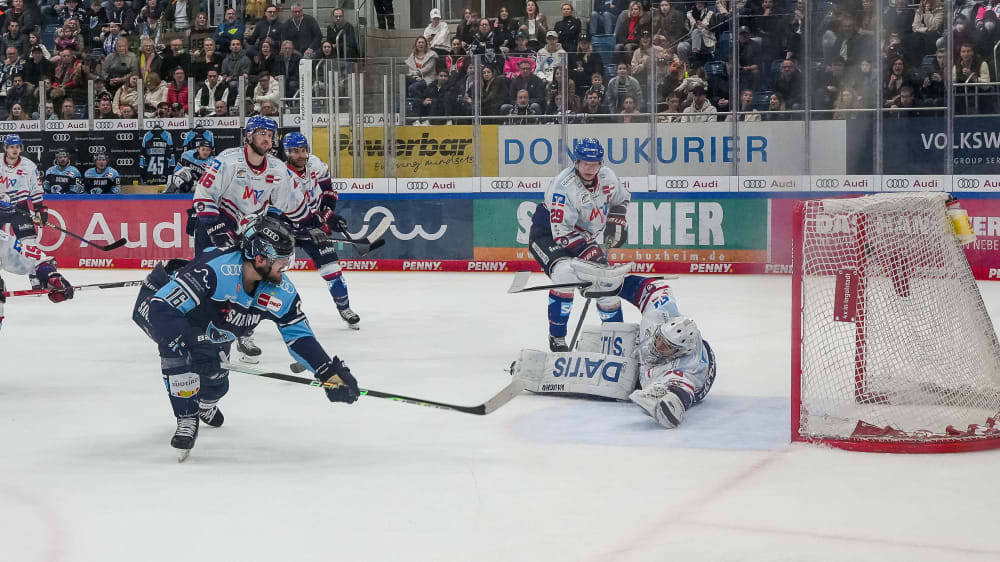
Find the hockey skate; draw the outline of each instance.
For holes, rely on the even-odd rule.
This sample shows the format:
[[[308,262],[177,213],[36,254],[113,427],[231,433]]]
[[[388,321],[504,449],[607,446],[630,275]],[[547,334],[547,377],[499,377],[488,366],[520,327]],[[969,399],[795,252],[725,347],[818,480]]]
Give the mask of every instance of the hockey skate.
[[[348,308],[344,308],[342,309],[338,309],[339,313],[342,318],[348,325],[348,327],[354,330],[359,330],[359,326],[360,318],[352,309]]]
[[[549,343],[550,351],[555,352],[569,352],[570,350],[565,337],[556,337],[549,335]]]
[[[198,416],[202,422],[212,427],[220,427],[224,421],[224,417],[217,404],[207,405],[203,404],[199,404],[199,411]]]
[[[197,416],[177,418],[177,428],[173,437],[170,443],[172,447],[178,450],[178,462],[184,462],[188,457],[195,443],[198,434],[199,420]]]
[[[237,349],[240,355],[240,360],[246,363],[255,364],[259,363],[262,353],[261,349],[257,346],[253,340],[253,333],[237,338]]]
[[[648,415],[652,417],[662,426],[666,428],[673,428],[679,426],[682,422],[688,405],[682,398],[683,391],[671,388],[666,382],[656,381],[644,389],[635,390],[630,394],[629,399],[640,407]]]

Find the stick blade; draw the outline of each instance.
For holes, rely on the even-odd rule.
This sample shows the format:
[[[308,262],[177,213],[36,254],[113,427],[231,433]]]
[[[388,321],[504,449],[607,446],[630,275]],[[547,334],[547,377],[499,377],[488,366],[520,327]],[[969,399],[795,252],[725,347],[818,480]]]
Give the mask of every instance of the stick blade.
[[[127,239],[121,238],[106,246],[94,245],[103,251],[109,251],[114,250],[123,246],[127,243]]]
[[[374,229],[365,236],[363,240],[367,241],[372,247],[386,233],[392,224],[393,219],[385,215],[383,218]],[[371,246],[369,250],[372,250]]]
[[[516,272],[511,284],[507,291],[508,295],[522,291],[527,286],[531,273],[530,271],[519,271]]]
[[[483,404],[482,409],[482,415],[486,415],[493,412],[510,401],[524,390],[525,386],[525,381],[514,378],[510,384],[493,397]]]

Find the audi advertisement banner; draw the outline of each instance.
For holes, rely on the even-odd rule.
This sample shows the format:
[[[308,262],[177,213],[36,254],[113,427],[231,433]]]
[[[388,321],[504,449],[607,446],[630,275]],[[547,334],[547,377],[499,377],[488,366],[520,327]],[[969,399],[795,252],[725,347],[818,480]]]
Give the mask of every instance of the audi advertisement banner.
[[[656,161],[658,176],[682,176],[710,183],[723,176],[773,176],[801,174],[805,169],[804,129],[801,122],[755,122],[739,124],[737,142],[732,123],[715,122],[707,123],[658,124],[655,138],[650,138],[650,125],[639,124],[569,125],[570,140],[564,144],[560,138],[560,128],[551,126],[499,126],[499,176],[514,178],[521,176],[551,177],[567,166],[575,143],[586,137],[597,137],[605,147],[607,161],[621,177],[644,177],[650,175],[650,160]],[[812,159],[812,173],[844,174],[848,172],[846,165],[846,127],[844,121],[821,121],[812,123],[811,155],[823,155]],[[737,150],[741,153],[739,169],[735,170],[733,164]]]
[[[631,202],[628,211],[629,232],[626,246],[610,251],[609,258],[614,261],[629,261],[664,264],[671,263],[766,263],[768,256],[768,203],[766,199],[705,199],[691,200],[646,198]],[[527,248],[532,218],[540,198],[532,199],[474,199],[475,233],[475,260],[506,260],[515,261],[532,259]]]

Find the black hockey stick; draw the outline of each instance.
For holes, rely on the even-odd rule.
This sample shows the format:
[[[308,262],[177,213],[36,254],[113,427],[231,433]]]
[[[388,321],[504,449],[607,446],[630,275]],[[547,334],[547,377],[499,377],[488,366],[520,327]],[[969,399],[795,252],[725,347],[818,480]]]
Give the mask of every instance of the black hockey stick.
[[[107,245],[101,245],[91,241],[81,236],[62,228],[46,222],[41,225],[46,226],[54,229],[81,241],[102,251],[110,251],[124,246],[127,242],[126,238],[121,238]],[[12,209],[31,220],[31,215],[16,207],[5,202],[0,202],[0,207]]]
[[[568,348],[572,351],[575,346],[582,327],[582,325],[589,309],[590,303],[591,305],[592,298],[588,297],[586,301],[570,343]]]
[[[143,281],[139,280],[136,281],[127,281],[104,283],[91,284],[74,286],[74,291],[97,289],[108,289],[140,286]],[[29,296],[39,296],[48,294],[50,291],[46,289],[30,289],[28,290],[21,290],[4,293],[6,297]]]
[[[511,284],[507,291],[510,294],[564,288],[586,288],[592,284],[589,282],[580,282],[542,285],[527,287],[527,283],[531,273],[530,271],[517,271]],[[650,279],[678,279],[680,276],[671,274],[652,277],[647,277]]]
[[[367,389],[360,389],[360,395],[386,399],[398,402],[460,412],[477,415],[486,415],[494,411],[511,400],[524,389],[523,382],[515,378],[501,391],[482,404],[475,406],[463,406],[403,396]],[[241,365],[223,362],[221,367],[233,371],[320,388],[332,388],[334,385],[309,378],[255,369]]]

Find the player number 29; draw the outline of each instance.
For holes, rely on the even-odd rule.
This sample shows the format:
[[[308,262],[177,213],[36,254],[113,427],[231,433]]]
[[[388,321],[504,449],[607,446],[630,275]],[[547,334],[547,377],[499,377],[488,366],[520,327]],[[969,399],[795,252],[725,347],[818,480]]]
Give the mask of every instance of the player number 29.
[[[563,222],[564,217],[564,213],[562,209],[556,209],[551,212],[551,222],[555,223],[559,223]]]

